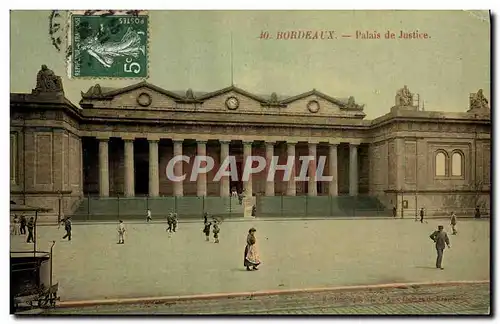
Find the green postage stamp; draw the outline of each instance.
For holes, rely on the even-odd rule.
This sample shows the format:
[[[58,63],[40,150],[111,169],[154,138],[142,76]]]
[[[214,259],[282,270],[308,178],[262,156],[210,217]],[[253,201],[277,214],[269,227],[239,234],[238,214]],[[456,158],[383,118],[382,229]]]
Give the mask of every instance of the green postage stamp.
[[[137,13],[133,14],[109,13],[103,14],[73,13],[70,17],[70,34],[68,38],[71,44],[71,53],[69,60],[70,78],[146,78],[148,74],[149,18],[147,14]]]

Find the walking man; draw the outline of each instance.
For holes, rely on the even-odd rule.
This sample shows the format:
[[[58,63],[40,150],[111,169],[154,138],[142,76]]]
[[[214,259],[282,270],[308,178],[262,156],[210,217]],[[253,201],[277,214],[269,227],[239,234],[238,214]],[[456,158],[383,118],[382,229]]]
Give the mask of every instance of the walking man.
[[[457,234],[456,227],[457,221],[456,216],[454,212],[452,212],[451,215],[451,222],[450,222],[452,229],[452,235],[456,235]]]
[[[124,244],[124,234],[126,230],[124,224],[122,220],[119,220],[118,231],[119,240],[118,244]]]
[[[66,233],[63,237],[63,239],[69,238],[68,239],[68,241],[71,241],[71,236],[72,226],[71,217],[68,216],[64,221],[64,224]]]
[[[173,218],[173,214],[174,213],[170,212],[167,217],[167,220],[168,228],[165,230],[170,233],[172,232]]]
[[[423,223],[424,215],[424,208],[422,207],[420,211],[420,222]]]
[[[443,226],[439,225],[437,231],[433,232],[430,236],[430,238],[435,242],[436,252],[437,250],[436,268],[443,270],[442,263],[443,253],[445,248],[445,244],[449,248],[450,248],[450,244],[449,239],[446,232],[443,231]]]
[[[20,220],[20,233],[22,234],[26,234],[26,227],[27,221],[25,215],[21,215]]]
[[[152,218],[150,209],[147,209],[147,221],[148,223],[153,220],[152,219]]]
[[[172,228],[173,232],[176,232],[177,224],[178,220],[177,217],[177,213],[173,213],[172,216],[172,221],[171,219],[172,224]]]
[[[28,220],[27,226],[28,230],[27,243],[35,243],[35,240],[33,235],[34,225],[35,227],[34,217],[30,217],[29,222]]]

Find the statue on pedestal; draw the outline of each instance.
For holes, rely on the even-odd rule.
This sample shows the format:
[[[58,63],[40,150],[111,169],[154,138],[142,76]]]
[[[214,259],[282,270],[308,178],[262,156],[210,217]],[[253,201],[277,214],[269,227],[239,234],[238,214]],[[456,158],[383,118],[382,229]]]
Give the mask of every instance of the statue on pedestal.
[[[195,98],[194,99],[194,94],[191,88],[189,88],[186,92],[185,98],[189,100],[194,100]]]
[[[53,71],[49,69],[46,65],[42,65],[40,70],[37,75],[36,87],[33,92],[36,93],[57,92],[64,93],[63,88],[62,81],[61,77],[55,75]]]
[[[277,104],[278,102],[278,98],[276,93],[274,91],[271,95],[269,103],[270,102],[272,104]]]
[[[396,97],[396,106],[413,106],[413,94],[411,93],[406,85],[404,85],[404,87],[397,92]]]
[[[362,110],[364,107],[364,105],[360,105],[355,102],[355,98],[352,96],[350,96],[346,104],[346,108],[349,109],[358,110]]]
[[[488,104],[488,100],[485,97],[482,89],[479,89],[477,93],[474,93],[470,94],[470,110],[483,109],[489,108]]]

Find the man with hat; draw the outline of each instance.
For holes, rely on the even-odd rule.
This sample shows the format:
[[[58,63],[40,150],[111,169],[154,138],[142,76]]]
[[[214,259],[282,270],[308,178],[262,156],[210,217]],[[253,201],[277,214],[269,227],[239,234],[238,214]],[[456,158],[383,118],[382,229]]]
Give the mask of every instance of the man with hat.
[[[450,242],[446,232],[444,231],[443,230],[443,226],[439,225],[437,231],[433,232],[430,236],[430,238],[435,242],[436,252],[437,250],[436,268],[443,270],[442,263],[443,253],[445,248],[445,244],[449,249],[450,247]]]

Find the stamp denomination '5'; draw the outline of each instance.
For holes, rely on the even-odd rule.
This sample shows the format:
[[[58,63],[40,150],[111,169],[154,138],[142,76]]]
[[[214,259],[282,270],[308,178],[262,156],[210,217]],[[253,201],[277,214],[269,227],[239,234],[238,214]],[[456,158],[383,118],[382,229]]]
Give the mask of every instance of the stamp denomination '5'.
[[[148,15],[79,15],[73,14],[71,18],[71,42],[72,46],[71,77],[76,78],[85,77],[145,78],[148,74]]]

